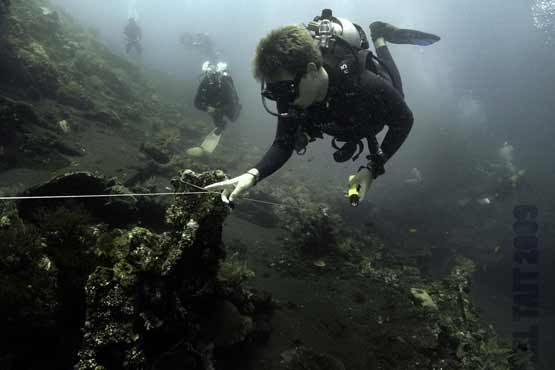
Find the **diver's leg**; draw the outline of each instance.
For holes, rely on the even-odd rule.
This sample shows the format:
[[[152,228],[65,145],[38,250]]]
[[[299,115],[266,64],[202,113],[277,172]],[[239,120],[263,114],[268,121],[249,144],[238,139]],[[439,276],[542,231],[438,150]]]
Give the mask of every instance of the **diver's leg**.
[[[439,36],[421,31],[409,29],[401,29],[387,23],[378,21],[370,24],[371,37],[374,43],[377,55],[384,63],[388,69],[392,79],[394,87],[404,96],[401,77],[394,61],[386,45],[386,41],[395,44],[407,44],[423,46],[431,45],[440,40]]]
[[[378,57],[384,64],[392,80],[392,83],[395,89],[404,97],[404,94],[401,76],[394,60],[389,50],[383,37],[378,37],[374,42],[376,53]]]
[[[216,128],[215,133],[216,135],[220,135],[223,131],[225,128],[227,123],[225,119],[224,120],[224,115],[223,111],[219,110],[215,111],[213,117],[213,122]]]
[[[384,37],[385,41],[395,44],[406,44],[424,46],[432,45],[442,39],[437,35],[416,30],[398,28],[388,23],[377,21],[370,24],[370,28],[373,40],[379,37]]]

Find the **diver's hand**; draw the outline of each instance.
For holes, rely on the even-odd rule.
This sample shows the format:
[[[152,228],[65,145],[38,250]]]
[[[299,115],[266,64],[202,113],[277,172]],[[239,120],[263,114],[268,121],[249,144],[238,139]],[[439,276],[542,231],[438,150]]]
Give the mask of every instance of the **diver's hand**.
[[[373,154],[368,157],[370,161],[369,162],[367,166],[371,171],[372,175],[374,179],[384,174],[385,170],[384,166],[387,159],[386,155],[380,149],[378,153],[377,154]]]
[[[207,113],[210,114],[214,114],[216,112],[216,108],[212,106],[208,106],[207,109]]]
[[[206,190],[223,190],[221,194],[221,198],[223,202],[228,204],[240,195],[255,185],[259,176],[259,172],[255,167],[247,172],[239,176],[234,178],[209,185],[204,188]]]

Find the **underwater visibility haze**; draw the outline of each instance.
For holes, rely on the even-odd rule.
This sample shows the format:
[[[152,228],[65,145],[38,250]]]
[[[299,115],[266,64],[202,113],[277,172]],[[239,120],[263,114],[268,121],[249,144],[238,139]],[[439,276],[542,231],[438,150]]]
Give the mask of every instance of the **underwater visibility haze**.
[[[338,0],[327,1],[167,0],[0,0],[0,369],[159,370],[369,370],[552,370],[555,340],[555,184],[553,142],[555,138],[555,0],[384,1]]]

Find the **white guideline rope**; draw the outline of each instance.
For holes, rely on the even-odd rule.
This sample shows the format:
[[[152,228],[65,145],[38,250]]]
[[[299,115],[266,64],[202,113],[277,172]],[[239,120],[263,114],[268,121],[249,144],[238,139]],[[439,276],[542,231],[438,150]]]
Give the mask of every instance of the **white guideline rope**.
[[[127,197],[138,197],[161,196],[182,195],[205,194],[212,193],[207,191],[202,192],[177,192],[155,193],[137,193],[115,194],[97,194],[75,195],[56,195],[34,196],[20,196],[4,197],[0,197],[0,200],[27,200],[50,199],[63,199],[86,198],[104,198]]]
[[[205,191],[202,187],[183,181],[186,184],[204,191],[192,192],[169,192],[147,193],[135,193],[113,194],[96,194],[74,195],[53,195],[31,196],[20,196],[0,197],[0,200],[8,201],[23,200],[65,199],[108,198],[137,197],[155,197],[164,196],[187,195],[212,194],[220,194],[220,192],[210,191]],[[270,205],[301,209],[305,208],[296,206],[248,198],[240,198],[247,201]]]

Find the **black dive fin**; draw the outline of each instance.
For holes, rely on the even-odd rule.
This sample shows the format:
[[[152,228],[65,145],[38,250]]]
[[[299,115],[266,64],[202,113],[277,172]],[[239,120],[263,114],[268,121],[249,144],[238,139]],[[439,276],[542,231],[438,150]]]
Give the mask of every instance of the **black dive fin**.
[[[396,29],[396,30],[387,34],[385,38],[386,41],[395,44],[407,44],[423,46],[427,46],[435,43],[440,40],[440,37],[436,35],[415,30],[405,29]]]

